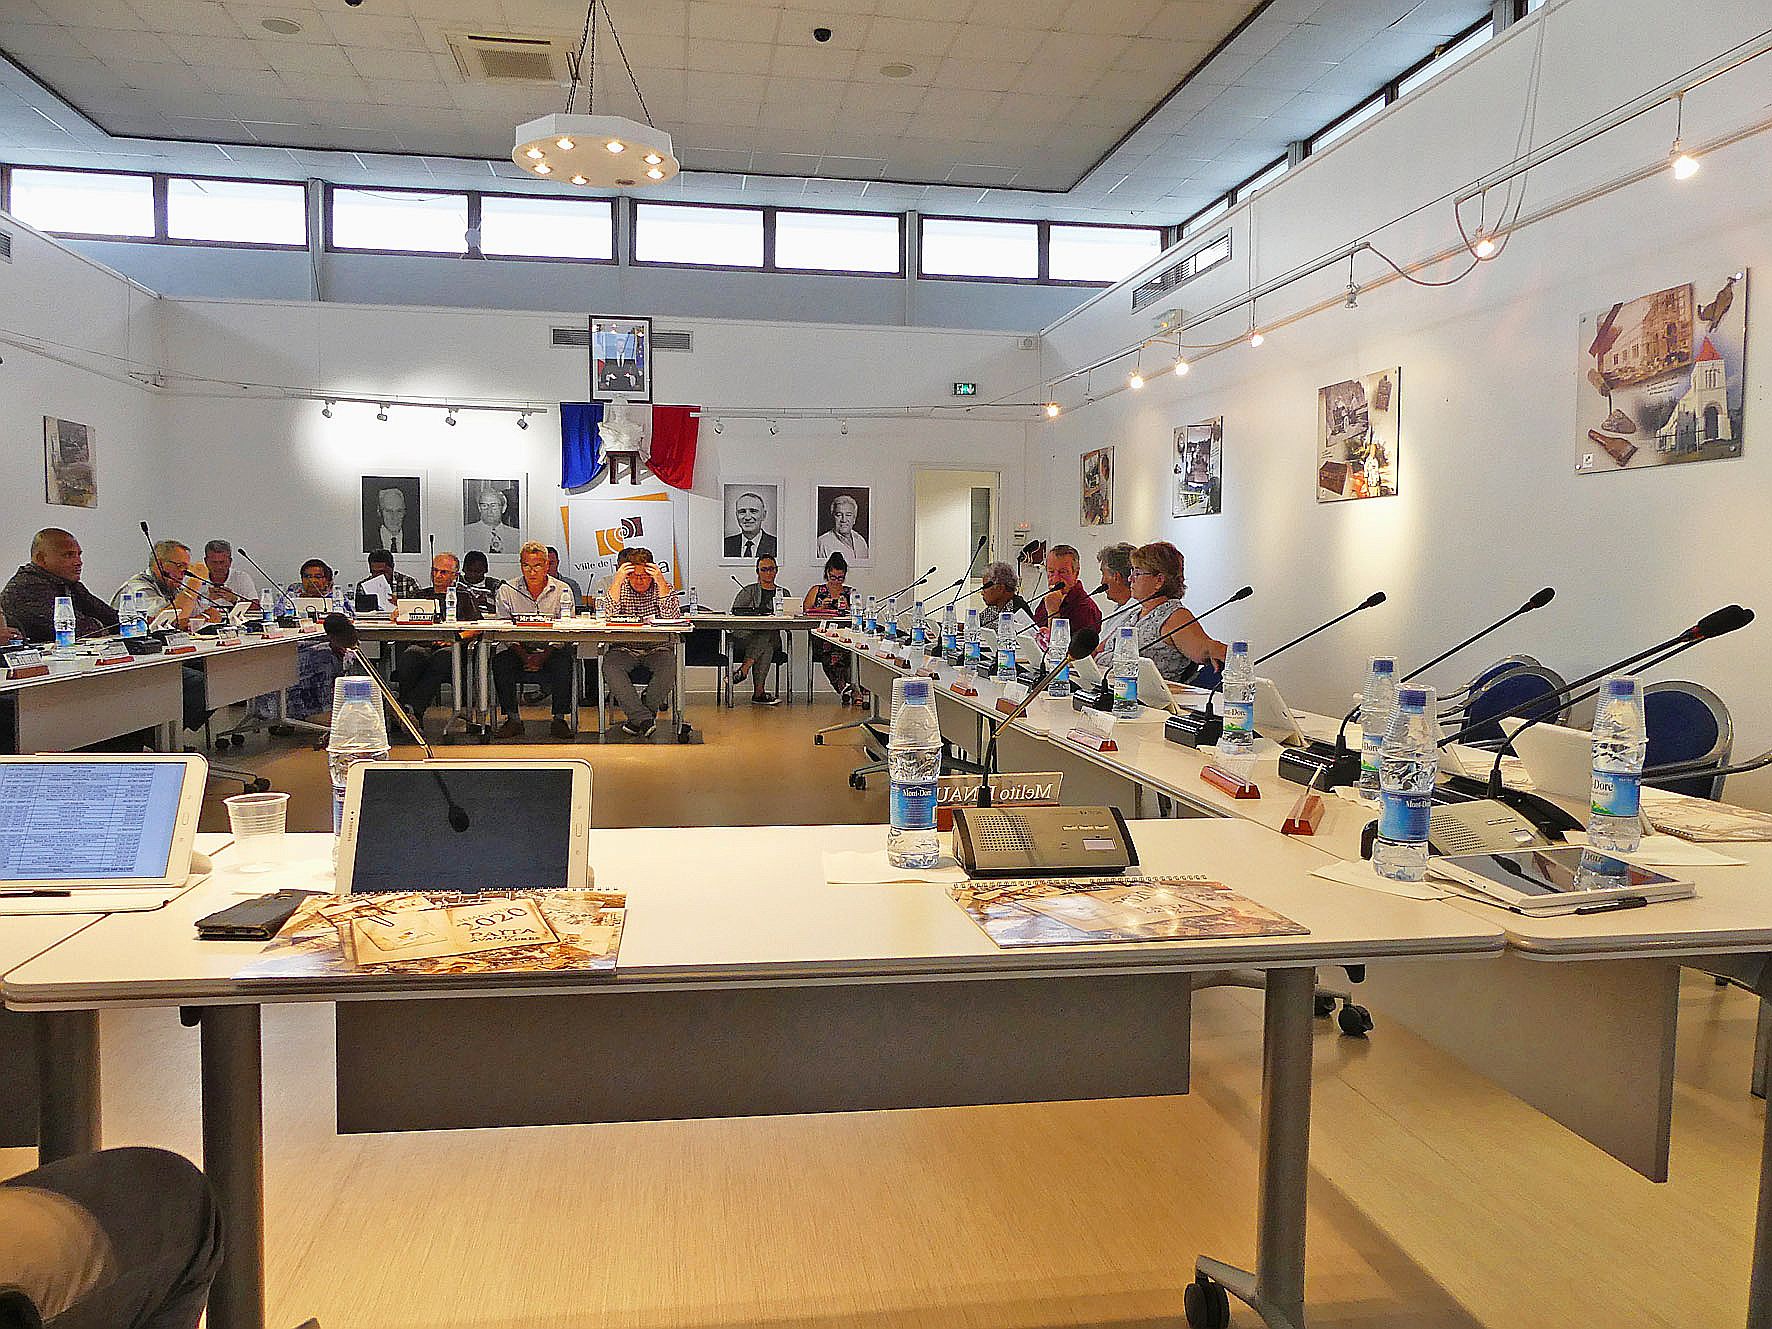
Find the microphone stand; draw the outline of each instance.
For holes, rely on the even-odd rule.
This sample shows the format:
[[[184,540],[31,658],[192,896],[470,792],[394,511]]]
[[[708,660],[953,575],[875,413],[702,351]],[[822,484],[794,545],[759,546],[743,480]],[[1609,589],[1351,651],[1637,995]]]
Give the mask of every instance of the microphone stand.
[[[1721,766],[1713,766],[1702,760],[1666,764],[1646,770],[1642,777],[1643,784],[1655,784],[1697,776],[1721,778],[1725,776],[1753,772],[1772,765],[1772,749],[1744,762]]]
[[[997,768],[997,753],[998,741],[1003,730],[1024,714],[1035,699],[1043,694],[1054,679],[1073,662],[1092,653],[1100,635],[1084,628],[1074,636],[1063,660],[1052,668],[1032,686],[1025,697],[993,727],[982,763],[982,774],[976,806],[982,809],[992,807],[990,781]]]
[[[275,593],[277,589],[277,583],[256,561],[244,548],[237,547],[235,552],[239,553],[260,576],[264,578],[273,595],[273,614],[275,614]]]

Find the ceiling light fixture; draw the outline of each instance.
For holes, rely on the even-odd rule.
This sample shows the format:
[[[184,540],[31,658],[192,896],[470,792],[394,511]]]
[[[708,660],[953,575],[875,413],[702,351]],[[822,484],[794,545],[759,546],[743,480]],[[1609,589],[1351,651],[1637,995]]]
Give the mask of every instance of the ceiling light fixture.
[[[1177,377],[1185,376],[1189,371],[1190,366],[1185,358],[1178,357],[1172,370]]]
[[[1127,382],[1128,388],[1134,391],[1142,390],[1145,385],[1145,380],[1141,372],[1136,368],[1128,375]]]
[[[720,419],[716,418],[713,423],[713,434],[720,435],[723,431],[723,423]]]
[[[1497,246],[1493,235],[1479,231],[1472,251],[1479,260],[1487,260],[1493,257],[1497,251]]]
[[[333,417],[333,407],[334,403],[330,400],[324,402],[321,414],[323,417],[329,419]]]
[[[840,435],[847,436],[849,432],[849,427],[847,421],[845,420],[840,422]]]
[[[376,418],[380,422],[387,422],[389,418],[388,411],[388,405],[385,403],[380,404]]]
[[[566,57],[570,80],[563,110],[518,125],[511,160],[534,175],[545,177],[552,173],[545,160],[548,146],[571,152],[579,144],[600,143],[606,151],[574,158],[571,184],[599,188],[635,188],[666,180],[681,169],[669,135],[655,125],[605,2],[589,0],[579,46]],[[617,57],[639,104],[643,122],[622,115],[598,114],[595,98],[598,27],[606,27]],[[636,155],[650,168],[642,172],[628,163]],[[576,111],[581,87],[584,93],[584,113]]]
[[[1258,348],[1264,344],[1265,339],[1262,333],[1258,330],[1252,330],[1249,335],[1248,340],[1248,345],[1252,348]]]
[[[1685,150],[1683,143],[1683,94],[1676,97],[1676,134],[1670,150],[1671,171],[1676,180],[1683,181],[1692,178],[1700,169],[1700,162]]]
[[[1059,404],[1055,401],[1049,401],[1044,408],[1045,413],[1048,418],[1056,418],[1060,415],[1061,409]]]
[[[771,436],[775,436],[779,435],[779,424],[775,421],[771,421],[769,428],[769,432]]]
[[[516,422],[517,426],[520,430],[527,430],[529,427],[528,418],[529,412],[520,412]]]
[[[891,62],[880,67],[880,73],[885,77],[893,79],[902,79],[910,77],[916,72],[912,65],[901,62]]]
[[[301,23],[293,19],[280,16],[271,16],[261,20],[261,28],[274,34],[282,36],[292,36],[300,34],[304,29]]]
[[[449,427],[453,427],[457,425],[456,409],[452,407],[447,409],[444,423]]]

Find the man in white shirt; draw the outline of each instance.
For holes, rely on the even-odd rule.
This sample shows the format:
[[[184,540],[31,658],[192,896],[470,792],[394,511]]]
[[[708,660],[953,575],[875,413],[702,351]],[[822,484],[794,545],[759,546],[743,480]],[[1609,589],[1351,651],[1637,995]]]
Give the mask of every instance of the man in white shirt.
[[[255,583],[245,570],[235,565],[233,547],[228,540],[214,539],[207,542],[204,549],[204,562],[208,580],[212,586],[223,588],[232,595],[219,597],[224,603],[251,602],[257,607],[258,596]]]
[[[850,494],[840,494],[832,501],[829,527],[819,533],[816,552],[819,558],[827,558],[831,553],[841,552],[850,563],[864,563],[869,560],[867,539],[855,529],[859,514],[859,503]]]
[[[508,506],[508,496],[503,489],[486,488],[476,498],[480,520],[467,525],[464,530],[464,548],[484,550],[490,557],[508,556],[521,546],[521,534],[517,528],[506,523],[504,519]]]
[[[550,696],[553,717],[550,736],[569,741],[575,734],[567,718],[572,706],[576,652],[573,646],[512,641],[494,656],[493,675],[501,711],[506,718],[496,735],[502,738],[522,737],[524,730],[520,714],[520,681],[540,681]],[[563,582],[547,574],[548,548],[538,541],[523,542],[519,552],[520,577],[501,583],[495,595],[496,617],[503,619],[544,617],[552,620],[572,614],[572,592]]]

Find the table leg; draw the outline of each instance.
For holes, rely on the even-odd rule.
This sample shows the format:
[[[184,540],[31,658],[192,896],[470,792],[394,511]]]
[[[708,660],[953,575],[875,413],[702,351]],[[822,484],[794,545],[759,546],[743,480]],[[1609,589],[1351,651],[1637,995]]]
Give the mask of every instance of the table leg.
[[[209,1295],[207,1321],[209,1329],[263,1329],[265,1320],[263,1209],[263,1150],[260,1006],[248,1004],[204,1007],[200,1013],[203,1154],[205,1171],[216,1193],[227,1224],[226,1254]]]
[[[1270,1329],[1304,1329],[1305,1242],[1315,980],[1314,967],[1267,970],[1265,993],[1256,1258],[1253,1274],[1204,1256],[1196,1262],[1196,1282],[1188,1291],[1189,1324],[1219,1322],[1204,1305],[1196,1316],[1196,1305],[1217,1298],[1219,1288],[1249,1305]]]
[[[463,693],[464,671],[461,639],[458,633],[450,641],[451,659],[451,680],[453,713],[445,732],[452,728],[456,719],[466,717],[470,709],[468,700]]]
[[[678,733],[678,742],[687,742],[691,729],[688,712],[689,708],[686,673],[686,635],[673,635],[673,645]]]
[[[720,645],[719,654],[725,662],[720,665],[716,688],[717,705],[723,697],[726,708],[733,708],[735,689],[731,676],[732,661],[729,629],[722,627],[720,631]]]
[[[483,741],[489,741],[495,723],[489,709],[488,689],[491,670],[491,640],[489,634],[482,634],[478,648],[480,669],[477,684],[479,716],[484,727],[482,737]]]
[[[1764,1113],[1761,1170],[1751,1262],[1747,1321],[1748,1329],[1772,1329],[1772,1109]]]
[[[38,1148],[40,1165],[99,1149],[101,1130],[98,1014],[94,1010],[40,1012],[33,1017],[39,1104]]]

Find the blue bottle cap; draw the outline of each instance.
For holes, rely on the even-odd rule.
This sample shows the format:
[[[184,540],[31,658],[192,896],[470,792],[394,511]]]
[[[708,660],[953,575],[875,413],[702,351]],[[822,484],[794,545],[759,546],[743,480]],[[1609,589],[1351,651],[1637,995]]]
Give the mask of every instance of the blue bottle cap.
[[[342,676],[339,681],[341,685],[342,699],[346,703],[360,701],[373,701],[376,695],[373,681],[366,677]]]
[[[1233,640],[1230,646],[1231,653],[1247,654],[1248,650],[1248,642],[1239,640]]]
[[[905,704],[927,704],[930,699],[930,681],[926,679],[906,679],[904,683],[902,699]]]
[[[1633,677],[1620,677],[1607,680],[1606,687],[1608,697],[1625,698],[1633,697],[1637,694],[1638,688],[1637,680]]]
[[[1394,672],[1395,660],[1389,657],[1373,657],[1371,661],[1371,668],[1374,673],[1381,675],[1389,675]]]
[[[1404,708],[1419,709],[1425,709],[1427,701],[1427,690],[1420,688],[1402,688],[1398,694],[1398,706]]]

